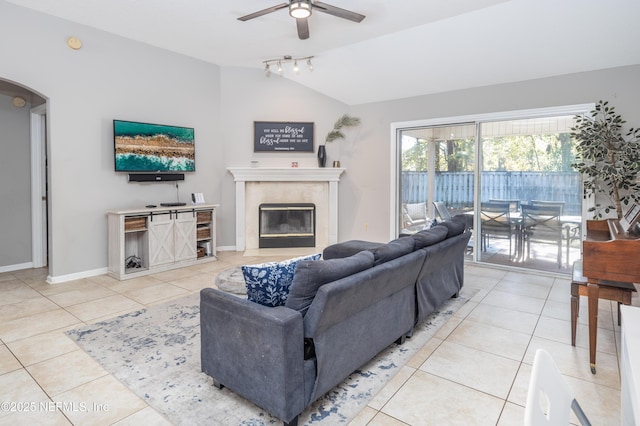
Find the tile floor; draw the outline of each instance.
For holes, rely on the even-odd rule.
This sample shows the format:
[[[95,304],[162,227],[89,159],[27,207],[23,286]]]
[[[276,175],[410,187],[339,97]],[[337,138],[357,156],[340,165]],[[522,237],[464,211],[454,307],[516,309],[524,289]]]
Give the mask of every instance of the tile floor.
[[[551,353],[593,424],[620,425],[620,382],[618,360],[621,330],[614,321],[615,306],[603,300],[600,304],[597,365],[597,375],[590,374],[586,315],[580,317],[577,346],[570,346],[569,297],[569,279],[468,264],[465,269],[465,293],[475,287],[480,291],[431,339],[350,424],[359,425],[520,425],[522,420],[533,356],[537,348],[545,348]],[[0,274],[0,424],[155,425],[169,424],[165,419],[103,369],[62,333],[66,330],[187,295],[212,285],[217,272],[235,265],[283,259],[283,256],[249,257],[233,252],[221,252],[219,261],[121,282],[104,275],[56,285],[45,284],[45,270],[27,270]],[[586,312],[586,300],[582,301],[581,312]],[[640,305],[635,296],[633,304]]]

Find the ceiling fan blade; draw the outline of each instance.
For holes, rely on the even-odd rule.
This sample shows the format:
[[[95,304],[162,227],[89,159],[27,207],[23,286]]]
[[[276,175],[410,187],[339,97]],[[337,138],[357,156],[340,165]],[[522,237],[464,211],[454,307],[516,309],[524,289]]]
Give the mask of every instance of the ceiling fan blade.
[[[317,1],[312,2],[313,10],[317,10],[334,16],[350,20],[359,23],[366,17],[364,15],[344,9],[321,2]]]
[[[307,18],[298,18],[300,19],[296,19],[298,35],[301,40],[304,40],[309,38],[309,29],[308,22]]]
[[[244,16],[237,18],[238,20],[243,21],[247,21],[276,11],[285,8],[289,6],[289,3],[283,3],[272,7]]]

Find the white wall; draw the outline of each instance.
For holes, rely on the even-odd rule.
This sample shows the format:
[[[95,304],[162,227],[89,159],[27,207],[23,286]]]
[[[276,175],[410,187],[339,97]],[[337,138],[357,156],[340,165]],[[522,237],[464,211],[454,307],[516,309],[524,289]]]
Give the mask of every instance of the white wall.
[[[113,172],[112,119],[122,119],[194,127],[196,138],[196,171],[179,184],[180,199],[187,202],[190,192],[203,192],[207,202],[222,204],[218,218],[218,245],[225,247],[235,247],[235,203],[233,180],[226,170],[228,166],[249,165],[253,158],[265,165],[289,166],[292,161],[298,161],[301,167],[316,165],[315,154],[253,154],[253,121],[315,121],[316,141],[322,139],[339,116],[348,110],[347,106],[276,75],[267,80],[262,71],[220,67],[8,4],[0,1],[0,38],[13,42],[0,44],[0,55],[3,59],[0,77],[27,87],[48,99],[50,186],[49,208],[50,272],[53,282],[104,271],[107,264],[107,245],[106,210],[141,206],[176,200],[176,189],[173,183],[128,184],[126,175]],[[67,47],[66,39],[72,35],[81,39],[84,47],[76,52]]]
[[[50,276],[62,279],[103,270],[107,264],[106,209],[142,206],[176,199],[176,190],[172,184],[129,184],[125,175],[113,173],[112,119],[117,118],[194,127],[196,131],[196,171],[180,184],[180,198],[185,201],[191,192],[204,192],[207,202],[222,204],[218,220],[219,246],[234,246],[234,183],[226,168],[232,166],[248,166],[254,158],[264,165],[287,166],[297,160],[301,167],[316,165],[315,154],[253,154],[253,121],[314,121],[316,148],[341,114],[348,112],[362,119],[362,127],[347,132],[347,138],[328,145],[329,161],[338,159],[347,170],[340,184],[339,240],[358,239],[385,241],[389,237],[390,191],[390,126],[393,122],[501,111],[594,102],[601,98],[610,100],[631,125],[640,126],[640,66],[636,66],[529,81],[350,107],[274,74],[268,80],[259,69],[223,68],[0,2],[0,39],[12,41],[0,44],[0,77],[28,87],[48,99],[50,182]],[[80,51],[69,50],[65,42],[71,34],[85,42]],[[9,175],[0,169],[0,179],[9,179]]]
[[[0,44],[1,77],[30,88],[48,99],[49,187],[50,275],[54,278],[104,269],[107,264],[107,232],[105,210],[112,208],[125,208],[176,200],[176,188],[171,184],[129,184],[125,174],[115,174],[113,160],[112,119],[117,118],[193,127],[196,131],[196,172],[180,184],[180,197],[184,200],[191,191],[204,192],[208,202],[219,202],[219,186],[214,185],[215,169],[224,167],[219,153],[219,67],[24,9],[0,1],[0,39],[7,41]],[[66,46],[66,39],[72,34],[84,42],[82,50],[75,51]],[[10,178],[2,169],[0,177]]]
[[[594,103],[601,99],[608,100],[632,127],[640,127],[640,65],[581,73],[509,84],[505,84],[357,106],[351,107],[351,114],[362,117],[362,134],[357,146],[344,159],[352,165],[348,179],[341,188],[340,201],[340,223],[339,240],[352,239],[364,239],[382,241],[389,239],[390,191],[390,123],[426,119],[577,104]],[[364,224],[369,224],[367,232]]]
[[[349,106],[274,74],[267,78],[262,70],[240,68],[222,67],[221,72],[221,104],[222,142],[224,147],[225,167],[250,167],[252,160],[259,161],[260,166],[290,167],[292,161],[297,161],[300,167],[318,167],[316,154],[318,145],[324,142],[325,135],[333,128],[334,122],[343,114],[347,112]],[[314,153],[253,153],[253,121],[287,121],[314,122]],[[224,170],[221,176],[221,209],[225,222],[218,230],[222,240],[235,246],[235,186],[232,176]],[[331,160],[339,158],[339,145],[335,145],[327,147],[329,160],[327,164],[331,166]]]
[[[15,265],[28,264],[32,259],[31,244],[30,171],[29,122],[29,104],[22,108],[13,107],[11,96],[0,95],[0,234],[0,268]]]

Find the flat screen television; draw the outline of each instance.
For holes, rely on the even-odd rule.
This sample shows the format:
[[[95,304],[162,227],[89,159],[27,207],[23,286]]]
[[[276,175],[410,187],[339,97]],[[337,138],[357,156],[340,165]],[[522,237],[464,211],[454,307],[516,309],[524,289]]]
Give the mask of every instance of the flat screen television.
[[[115,153],[115,172],[148,173],[179,173],[195,171],[195,141],[193,128],[163,125],[128,121],[118,120],[113,120],[114,149]]]

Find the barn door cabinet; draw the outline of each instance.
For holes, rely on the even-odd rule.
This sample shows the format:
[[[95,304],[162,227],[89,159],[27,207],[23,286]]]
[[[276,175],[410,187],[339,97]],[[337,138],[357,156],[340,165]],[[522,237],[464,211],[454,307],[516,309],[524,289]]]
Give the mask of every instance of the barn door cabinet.
[[[211,204],[189,206],[149,208],[126,210],[111,210],[107,212],[108,220],[108,274],[113,277],[122,280],[200,263],[216,260],[216,234],[215,229],[217,205]]]

